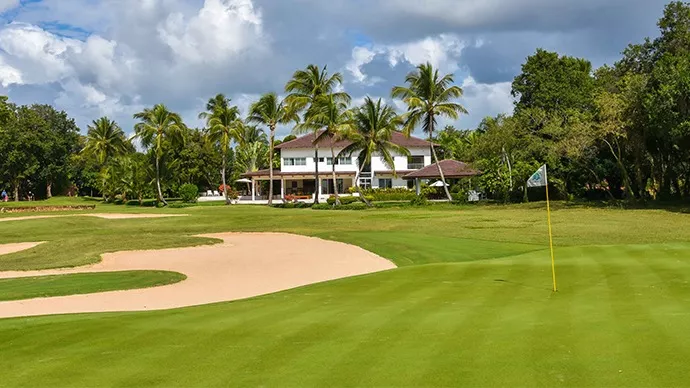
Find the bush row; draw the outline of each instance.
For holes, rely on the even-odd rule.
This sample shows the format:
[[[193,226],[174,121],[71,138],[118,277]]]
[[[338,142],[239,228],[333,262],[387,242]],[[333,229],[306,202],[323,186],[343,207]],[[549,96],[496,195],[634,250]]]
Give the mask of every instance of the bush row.
[[[341,205],[326,204],[320,203],[322,204],[316,204],[312,206],[312,209],[317,210],[365,210],[370,208],[364,203],[362,202],[355,202]]]
[[[288,203],[284,203],[274,204],[273,207],[278,208],[288,209],[292,209],[297,208],[297,209],[304,208],[311,208],[313,204],[302,202],[296,202],[298,203],[290,202],[286,202]]]
[[[339,196],[340,204],[345,205],[355,203],[359,203],[364,202],[357,196]],[[332,196],[327,199],[327,204],[332,205],[336,204],[335,203],[335,196]],[[374,197],[369,195],[365,195],[365,198],[370,201],[374,201]]]

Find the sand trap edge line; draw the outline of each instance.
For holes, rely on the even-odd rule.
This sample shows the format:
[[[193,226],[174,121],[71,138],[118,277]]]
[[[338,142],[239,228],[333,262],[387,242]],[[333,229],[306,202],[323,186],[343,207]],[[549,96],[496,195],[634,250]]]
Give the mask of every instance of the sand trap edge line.
[[[46,243],[46,241],[42,241],[38,242],[28,242],[12,243],[0,244],[0,256],[4,255],[9,254],[20,252],[34,248],[42,244]],[[21,248],[16,249],[12,249],[12,246],[20,246]],[[11,248],[6,251],[2,248]]]

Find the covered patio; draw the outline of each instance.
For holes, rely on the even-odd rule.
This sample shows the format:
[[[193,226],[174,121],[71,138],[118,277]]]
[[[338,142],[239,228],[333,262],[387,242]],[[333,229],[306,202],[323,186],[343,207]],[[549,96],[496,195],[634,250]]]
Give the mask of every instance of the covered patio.
[[[481,172],[470,167],[466,163],[454,160],[443,160],[438,163],[435,163],[405,175],[403,179],[410,181],[414,180],[416,193],[419,196],[421,192],[421,180],[440,180],[441,176],[439,172],[439,164],[446,180],[453,179],[458,179],[472,177],[480,175]]]
[[[334,193],[332,175],[332,171],[319,172],[319,182],[316,182],[314,173],[281,172],[280,170],[274,170],[273,174],[274,190],[272,194],[273,199],[278,200],[282,200],[288,197],[298,200],[313,201],[317,183],[320,200],[323,196],[327,197]],[[260,187],[262,182],[270,181],[269,171],[268,169],[242,174],[242,177],[251,180],[251,202],[263,201],[268,199],[269,193],[262,193]],[[354,185],[356,174],[355,172],[336,172],[336,178],[338,186],[338,194],[347,193],[349,188]]]

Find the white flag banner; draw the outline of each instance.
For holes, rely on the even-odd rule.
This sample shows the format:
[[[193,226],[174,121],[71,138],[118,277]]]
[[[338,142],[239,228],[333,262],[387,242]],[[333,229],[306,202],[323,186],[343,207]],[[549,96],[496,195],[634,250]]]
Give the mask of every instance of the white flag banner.
[[[527,187],[542,187],[547,186],[547,176],[546,165],[543,165],[531,176],[527,182]]]

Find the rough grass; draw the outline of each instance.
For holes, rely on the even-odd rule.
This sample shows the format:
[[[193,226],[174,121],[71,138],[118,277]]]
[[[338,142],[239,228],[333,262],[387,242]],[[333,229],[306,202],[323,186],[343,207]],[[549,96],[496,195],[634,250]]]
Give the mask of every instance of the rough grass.
[[[119,271],[115,272],[89,273],[56,275],[7,279],[0,279],[0,301],[27,299],[34,298],[93,293],[98,292],[154,287],[176,283],[186,279],[185,275],[179,273],[167,271]]]
[[[436,206],[420,209],[379,209],[363,212],[331,212],[232,206],[182,209],[191,217],[162,219],[104,220],[81,217],[4,223],[0,242],[47,241],[40,256],[30,251],[0,257],[0,267],[19,266],[27,259],[31,268],[86,260],[80,252],[61,252],[68,247],[90,246],[89,259],[106,250],[130,249],[130,239],[138,249],[176,243],[181,236],[228,231],[280,231],[319,236],[357,244],[389,258],[403,267],[392,271],[329,282],[242,301],[157,312],[72,315],[0,320],[0,381],[7,386],[553,386],[687,386],[687,365],[690,359],[690,215],[666,210],[627,210],[557,207],[553,213],[559,293],[550,292],[551,277],[543,203],[513,206],[467,207]],[[195,244],[201,241],[190,239],[183,244]]]

